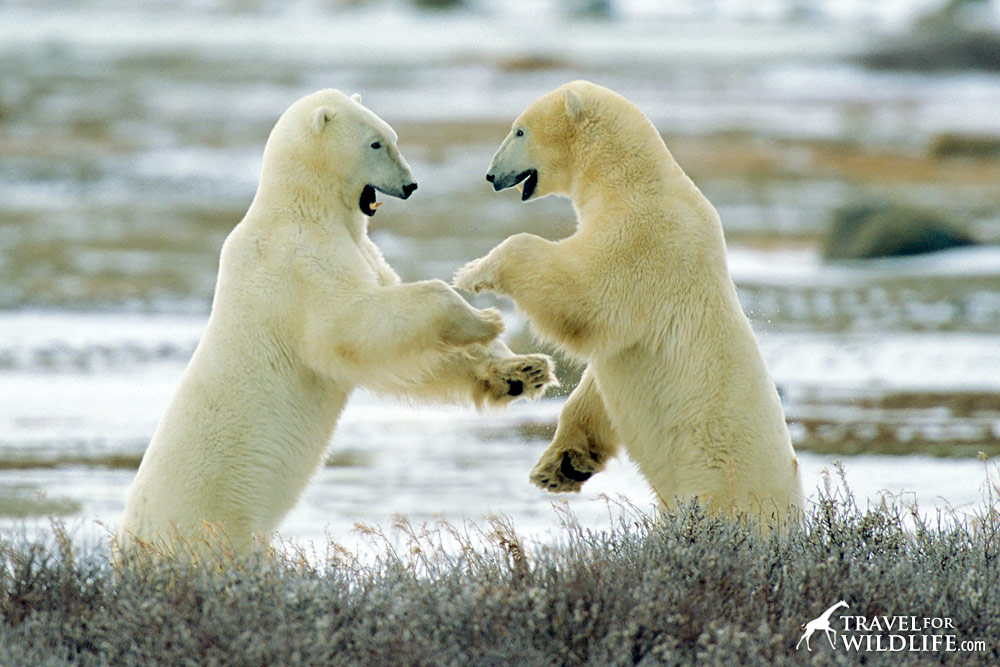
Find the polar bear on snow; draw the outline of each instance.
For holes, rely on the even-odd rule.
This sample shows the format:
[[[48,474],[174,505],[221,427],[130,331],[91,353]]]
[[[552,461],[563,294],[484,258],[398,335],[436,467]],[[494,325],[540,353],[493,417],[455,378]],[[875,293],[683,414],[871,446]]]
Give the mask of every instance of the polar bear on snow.
[[[561,412],[555,437],[530,474],[534,483],[551,491],[575,491],[624,446],[666,507],[695,497],[712,512],[747,516],[769,526],[797,520],[804,502],[797,465],[779,398],[728,273],[722,227],[716,211],[671,156],[657,130],[638,108],[608,89],[579,80],[563,86],[533,102],[515,122],[496,154],[486,177],[497,191],[517,185],[525,202],[552,194],[570,197],[579,219],[574,235],[555,243],[527,233],[510,237],[484,257],[470,262],[456,274],[455,286],[475,292],[490,291],[511,297],[539,335],[589,364]]]
[[[503,405],[518,396],[537,397],[554,381],[550,359],[542,355],[514,356],[497,338],[503,327],[497,310],[476,310],[440,279],[403,284],[367,235],[367,220],[377,209],[376,191],[405,199],[418,187],[389,125],[359,103],[361,98],[326,89],[298,100],[279,118],[267,141],[258,191],[247,213],[227,238],[222,250],[217,285],[208,326],[150,443],[129,492],[117,542],[126,553],[145,543],[172,552],[182,543],[197,552],[209,544],[208,537],[222,536],[237,553],[250,549],[256,539],[266,539],[297,500],[311,475],[320,465],[339,415],[355,386],[421,398]]]

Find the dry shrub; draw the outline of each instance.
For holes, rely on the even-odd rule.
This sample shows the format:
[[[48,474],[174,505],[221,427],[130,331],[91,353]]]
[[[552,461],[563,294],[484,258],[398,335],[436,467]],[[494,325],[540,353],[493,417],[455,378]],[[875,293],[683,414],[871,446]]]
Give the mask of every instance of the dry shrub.
[[[288,545],[243,559],[205,562],[165,558],[113,567],[109,550],[93,545],[82,550],[54,523],[52,543],[0,537],[0,664],[178,664],[441,665],[794,664],[804,659],[794,648],[804,624],[836,600],[849,600],[851,614],[951,617],[960,639],[987,639],[986,653],[873,653],[862,656],[870,664],[998,664],[1000,647],[1000,587],[1000,510],[995,482],[986,488],[983,508],[970,521],[940,513],[932,524],[899,498],[861,509],[845,485],[829,481],[802,530],[776,535],[759,534],[753,527],[706,516],[695,504],[658,517],[627,505],[609,505],[610,527],[600,532],[583,528],[564,510],[559,538],[549,545],[527,544],[503,516],[459,527],[440,521],[418,527],[398,516],[389,535],[376,526],[360,526],[374,553],[365,559],[331,542],[323,554]],[[857,664],[860,654],[831,650],[820,637],[809,659],[819,664]]]

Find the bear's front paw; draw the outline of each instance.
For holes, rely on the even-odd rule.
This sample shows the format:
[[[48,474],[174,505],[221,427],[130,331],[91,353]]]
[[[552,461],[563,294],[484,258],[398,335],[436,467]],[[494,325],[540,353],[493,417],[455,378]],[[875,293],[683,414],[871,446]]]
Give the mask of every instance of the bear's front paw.
[[[488,401],[495,404],[502,404],[520,397],[533,399],[542,395],[549,386],[558,385],[558,381],[555,376],[553,362],[547,355],[534,354],[530,355],[520,355],[496,361],[490,365],[485,378],[483,392]]]
[[[579,492],[582,486],[594,473],[599,471],[603,466],[588,453],[573,449],[554,449],[550,448],[543,455],[531,471],[530,480],[537,486],[551,492]]]
[[[457,271],[453,279],[453,284],[456,288],[477,293],[496,290],[495,280],[486,257],[471,261]]]

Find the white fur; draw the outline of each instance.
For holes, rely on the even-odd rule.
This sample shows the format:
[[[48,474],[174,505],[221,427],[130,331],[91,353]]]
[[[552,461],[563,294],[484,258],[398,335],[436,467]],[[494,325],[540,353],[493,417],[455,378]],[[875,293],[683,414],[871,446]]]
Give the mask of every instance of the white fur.
[[[528,234],[517,234],[457,272],[455,285],[473,291],[491,290],[512,298],[541,336],[589,363],[581,382],[565,404],[554,439],[532,471],[533,482],[552,491],[577,491],[589,473],[598,472],[623,444],[666,506],[695,497],[712,510],[747,515],[772,525],[798,516],[804,504],[796,462],[779,399],[727,271],[724,239],[717,212],[675,162],[654,127],[636,107],[610,90],[586,82],[572,82],[537,100],[517,120],[495,156],[489,175],[498,189],[508,187],[528,170],[538,170],[537,186],[530,199],[553,194],[569,196],[579,217],[575,234],[556,243]]]
[[[213,534],[225,538],[236,551],[246,551],[257,538],[266,540],[321,463],[336,421],[351,391],[358,385],[419,398],[501,404],[514,399],[512,387],[521,382],[521,396],[538,396],[552,381],[550,360],[542,355],[515,356],[496,338],[503,326],[498,312],[472,308],[444,282],[436,280],[402,284],[367,235],[367,219],[358,206],[365,185],[399,194],[414,178],[396,147],[396,133],[372,112],[338,91],[324,90],[298,100],[281,116],[268,139],[258,191],[245,217],[231,232],[222,249],[217,287],[208,326],[153,437],[130,490],[118,536],[124,550],[146,542],[172,552],[181,540],[198,552]]]

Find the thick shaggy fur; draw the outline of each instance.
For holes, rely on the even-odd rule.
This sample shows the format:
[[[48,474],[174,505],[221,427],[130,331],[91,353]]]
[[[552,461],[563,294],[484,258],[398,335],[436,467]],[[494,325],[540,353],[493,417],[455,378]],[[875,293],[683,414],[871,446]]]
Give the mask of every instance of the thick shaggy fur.
[[[412,174],[396,147],[396,134],[355,98],[327,89],[298,100],[280,117],[267,142],[259,188],[247,214],[228,237],[222,249],[217,287],[208,327],[156,431],[129,492],[118,541],[127,551],[137,543],[152,542],[171,551],[182,540],[197,550],[198,542],[214,534],[229,541],[237,552],[249,549],[256,536],[265,540],[292,506],[322,459],[343,406],[356,385],[419,398],[501,404],[520,396],[537,397],[553,380],[550,360],[543,355],[515,356],[496,338],[503,326],[497,310],[476,310],[439,279],[403,285],[367,235],[367,217],[360,205],[366,185],[405,198],[415,187]]]
[[[727,270],[724,239],[718,213],[676,163],[652,123],[628,100],[602,87],[579,80],[539,98],[518,119],[496,155],[488,177],[497,189],[508,187],[532,171],[538,175],[523,182],[528,200],[552,194],[569,196],[579,217],[576,233],[556,243],[528,234],[517,234],[457,272],[454,284],[463,289],[509,296],[529,318],[537,334],[589,363],[582,379],[562,410],[555,438],[531,472],[531,481],[552,491],[575,491],[624,446],[666,506],[695,497],[712,510],[747,515],[770,525],[798,515],[803,507],[803,493],[779,398]]]

